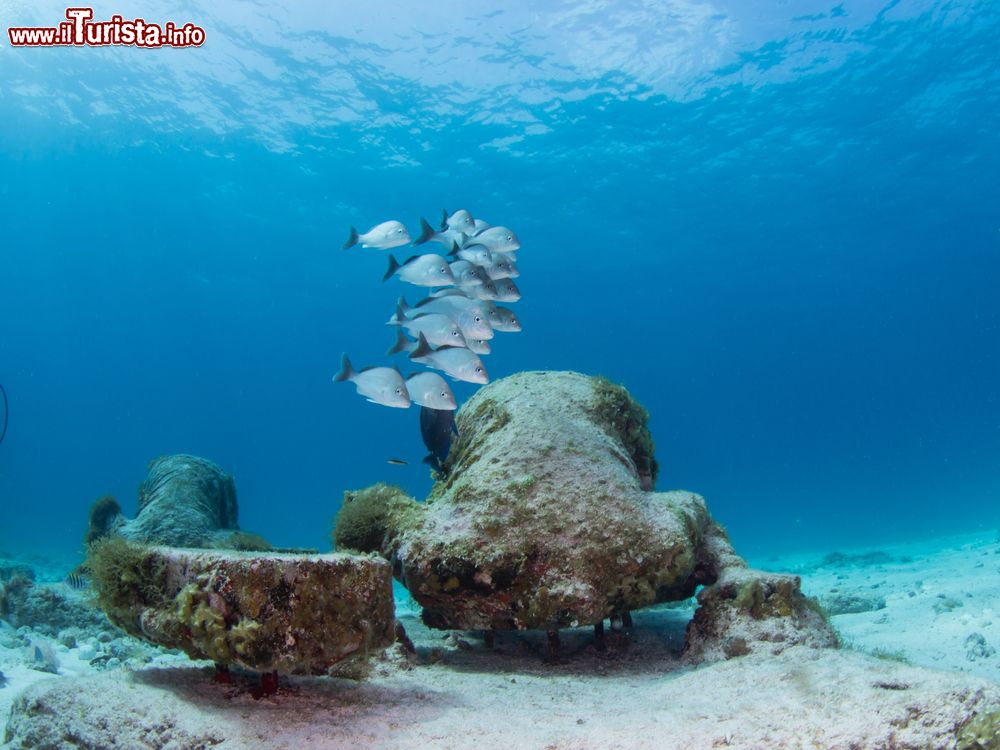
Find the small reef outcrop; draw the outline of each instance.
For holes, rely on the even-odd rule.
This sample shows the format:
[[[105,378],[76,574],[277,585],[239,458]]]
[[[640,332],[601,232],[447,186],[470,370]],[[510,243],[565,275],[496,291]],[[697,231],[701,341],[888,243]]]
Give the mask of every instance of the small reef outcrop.
[[[299,674],[323,674],[345,660],[357,661],[392,644],[394,637],[394,614],[390,565],[378,557],[341,554],[311,555],[185,549],[140,545],[115,536],[92,544],[88,561],[99,604],[113,623],[130,634],[168,648],[178,648],[194,659],[211,659],[219,665],[240,667],[262,673]]]
[[[422,607],[425,624],[436,628],[472,630],[533,629],[557,632],[560,628],[593,625],[657,603],[684,600],[698,594],[699,608],[688,629],[687,650],[696,660],[712,660],[750,653],[764,646],[774,654],[792,645],[835,646],[836,636],[818,607],[801,594],[798,577],[754,571],[735,553],[723,529],[709,516],[703,497],[687,491],[653,492],[658,472],[646,411],[621,387],[603,379],[570,372],[526,372],[496,381],[478,391],[456,414],[459,435],[427,500],[420,504],[400,489],[384,484],[346,493],[333,530],[336,548],[379,553],[392,563],[394,574]]]
[[[178,454],[158,458],[150,463],[148,473],[139,490],[137,516],[133,519],[126,518],[114,498],[106,495],[92,505],[85,541],[88,545],[109,535],[117,535],[129,540],[148,544],[187,547],[247,550],[267,550],[271,547],[263,538],[240,530],[238,524],[238,508],[235,484],[232,478],[213,462],[196,456]]]
[[[93,608],[82,595],[64,587],[36,584],[33,579],[22,576],[15,576],[0,586],[0,619],[7,621],[14,628],[30,627],[43,635],[54,636],[66,628],[83,628],[89,630],[99,630],[107,627],[107,620],[101,612]]]

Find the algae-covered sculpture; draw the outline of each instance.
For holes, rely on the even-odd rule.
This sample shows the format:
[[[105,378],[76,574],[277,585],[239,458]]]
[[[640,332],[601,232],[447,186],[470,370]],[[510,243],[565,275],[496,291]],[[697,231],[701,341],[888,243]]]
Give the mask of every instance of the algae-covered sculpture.
[[[362,658],[393,643],[394,623],[390,567],[377,557],[340,554],[312,555],[184,549],[143,546],[113,535],[91,545],[88,562],[99,604],[111,621],[129,633],[159,645],[181,649],[192,658],[213,660],[222,667],[237,666],[263,673],[322,674],[345,660]]]
[[[480,390],[457,414],[459,436],[426,503],[418,503],[397,488],[381,485],[346,494],[333,534],[338,547],[379,552],[392,562],[395,574],[423,608],[423,619],[431,627],[461,629],[536,629],[549,631],[554,647],[559,628],[587,625],[602,627],[606,618],[627,618],[630,611],[660,602],[688,599],[702,586],[699,610],[688,631],[688,649],[695,658],[711,659],[748,653],[764,642],[774,652],[793,644],[834,645],[836,638],[820,612],[799,592],[799,578],[752,571],[731,547],[723,529],[711,519],[701,496],[687,491],[652,492],[658,470],[645,412],[624,389],[605,380],[568,372],[527,372],[500,380]]]
[[[85,539],[87,544],[112,534],[143,543],[175,546],[232,549],[266,550],[271,548],[261,537],[241,531],[238,525],[238,509],[235,485],[232,478],[211,461],[191,455],[178,454],[159,458],[151,462],[147,476],[140,487],[137,516],[130,520],[124,516],[114,498],[105,496],[97,500],[91,508],[89,526]]]

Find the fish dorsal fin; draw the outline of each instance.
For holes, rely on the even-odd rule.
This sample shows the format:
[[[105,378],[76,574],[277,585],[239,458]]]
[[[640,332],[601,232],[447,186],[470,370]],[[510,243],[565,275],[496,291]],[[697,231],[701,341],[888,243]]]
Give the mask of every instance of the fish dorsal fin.
[[[417,239],[413,241],[412,245],[418,245],[423,244],[430,240],[435,235],[435,231],[423,217],[420,217],[421,232]]]
[[[341,370],[333,377],[334,382],[341,382],[349,380],[356,374],[346,353],[345,352],[342,356]]]
[[[393,276],[400,267],[394,256],[390,253],[388,261],[388,268],[382,279],[383,283],[386,281]]]
[[[397,332],[396,341],[393,346],[387,350],[387,355],[391,356],[392,355],[406,350],[410,343],[404,334],[402,327],[396,329]]]
[[[413,351],[409,356],[410,359],[416,359],[430,354],[434,351],[430,346],[424,334],[422,332],[418,334],[418,341],[417,345]]]

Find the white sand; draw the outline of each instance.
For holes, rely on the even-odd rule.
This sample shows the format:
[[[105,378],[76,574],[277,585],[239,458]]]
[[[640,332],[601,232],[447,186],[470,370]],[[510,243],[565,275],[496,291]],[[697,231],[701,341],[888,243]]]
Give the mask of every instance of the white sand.
[[[500,633],[495,651],[489,653],[476,635],[425,630],[411,613],[402,616],[426,663],[413,667],[397,655],[379,663],[366,682],[304,678],[287,679],[278,695],[255,701],[242,678],[229,687],[213,683],[210,670],[174,656],[163,657],[160,668],[95,672],[71,650],[60,647],[61,675],[43,675],[21,666],[22,654],[0,648],[0,666],[10,682],[0,690],[0,720],[5,720],[14,696],[35,683],[12,729],[55,750],[78,747],[177,748],[310,748],[496,748],[611,749],[740,747],[753,748],[949,747],[955,728],[977,710],[1000,709],[1000,653],[970,659],[967,638],[975,632],[1000,651],[1000,633],[991,609],[1000,603],[1000,548],[993,534],[882,548],[891,560],[872,566],[814,567],[821,554],[752,561],[759,568],[800,573],[806,593],[823,597],[839,593],[883,596],[885,609],[833,617],[835,626],[854,649],[901,655],[914,664],[948,671],[932,671],[858,653],[794,649],[776,658],[764,652],[691,671],[676,656],[691,609],[662,607],[636,614],[631,638],[610,638],[608,654],[597,653],[587,629],[564,634],[564,663],[554,666],[543,663],[544,639],[537,634]],[[65,744],[68,735],[81,735],[81,744]]]
[[[756,566],[779,571],[790,571],[801,575],[803,592],[823,599],[833,592],[885,598],[884,610],[834,616],[833,623],[847,645],[860,650],[900,656],[913,664],[968,673],[1000,682],[1000,546],[995,532],[878,548],[895,561],[863,567],[827,567],[809,570],[824,555],[808,555],[753,561]],[[979,633],[996,653],[989,657],[969,659],[967,637]],[[849,554],[864,554],[874,549],[841,550]]]

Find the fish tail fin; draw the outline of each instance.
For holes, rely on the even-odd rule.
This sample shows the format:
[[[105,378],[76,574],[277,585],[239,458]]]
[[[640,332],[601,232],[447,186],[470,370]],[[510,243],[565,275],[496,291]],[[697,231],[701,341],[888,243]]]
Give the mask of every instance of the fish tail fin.
[[[412,309],[403,296],[399,296],[397,303],[397,309],[401,309],[405,313]]]
[[[452,240],[452,247],[448,254],[453,256],[458,254],[461,248],[456,240]]]
[[[402,328],[398,328],[397,331],[395,344],[387,350],[386,354],[390,356],[400,352],[405,351],[409,344],[409,342],[403,333]]]
[[[423,333],[419,333],[417,345],[414,350],[410,353],[409,358],[412,359],[428,355],[433,351]]]
[[[442,219],[440,227],[441,231],[443,231],[447,229],[448,212],[447,209],[442,209]]]
[[[349,237],[342,247],[342,249],[347,249],[356,245],[359,241],[359,236],[355,228],[351,225]]]
[[[342,356],[341,370],[333,377],[333,382],[341,382],[349,380],[355,375],[355,372],[346,353],[345,352]]]
[[[401,305],[397,304],[395,313],[388,323],[390,325],[402,325],[403,322],[407,320],[405,313]]]
[[[434,236],[435,231],[423,217],[420,217],[421,232],[417,239],[413,241],[412,245],[419,245],[427,242]]]
[[[391,278],[400,267],[400,265],[393,255],[389,254],[388,269],[381,280],[384,282]]]

